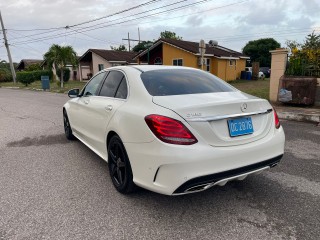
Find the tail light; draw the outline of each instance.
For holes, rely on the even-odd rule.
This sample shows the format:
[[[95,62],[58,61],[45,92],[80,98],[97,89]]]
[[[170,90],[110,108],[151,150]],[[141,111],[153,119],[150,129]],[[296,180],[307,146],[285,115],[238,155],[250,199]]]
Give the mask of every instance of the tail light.
[[[167,117],[159,115],[156,115],[152,114],[154,115],[149,115],[145,117],[145,120],[148,126],[157,138],[164,142],[172,144],[186,145],[190,145],[194,144],[198,142],[196,138],[194,136],[183,124],[183,123],[177,120]]]
[[[275,122],[275,126],[277,130],[280,126],[280,122],[277,114],[274,108],[273,110]]]

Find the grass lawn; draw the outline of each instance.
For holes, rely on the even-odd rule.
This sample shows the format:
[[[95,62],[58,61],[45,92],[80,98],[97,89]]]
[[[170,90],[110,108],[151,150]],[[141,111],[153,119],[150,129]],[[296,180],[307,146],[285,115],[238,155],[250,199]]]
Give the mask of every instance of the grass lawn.
[[[69,91],[70,89],[77,88],[82,89],[86,82],[74,81],[71,80],[66,83],[64,83],[64,88],[61,89],[60,86],[60,82],[50,82],[50,91],[52,92],[65,93]],[[2,82],[0,83],[0,87],[15,87],[23,89],[32,89],[30,90],[42,89],[41,82],[42,81],[36,81],[31,84],[30,83],[27,87],[19,82],[15,84],[14,84],[11,82]]]
[[[238,80],[230,82],[229,83],[233,86],[242,91],[251,95],[266,99],[268,100],[269,98],[269,84],[270,82],[268,78],[263,80],[262,79],[256,80],[258,81],[250,80]],[[64,93],[68,92],[68,90],[75,88],[77,88],[82,89],[86,82],[72,81],[68,81],[68,82],[64,84],[64,88],[60,90],[60,85],[56,82],[52,83],[51,81],[50,84],[50,91],[53,92]],[[32,90],[37,89],[41,89],[41,81],[37,81],[27,86],[27,87],[20,83],[14,84],[11,82],[0,83],[0,87],[18,87],[24,89],[30,89]]]
[[[259,97],[265,99],[269,100],[270,80],[271,79],[267,78],[265,79],[260,79],[256,81],[254,80],[238,80],[230,82],[229,83],[236,88],[242,91],[251,95]]]

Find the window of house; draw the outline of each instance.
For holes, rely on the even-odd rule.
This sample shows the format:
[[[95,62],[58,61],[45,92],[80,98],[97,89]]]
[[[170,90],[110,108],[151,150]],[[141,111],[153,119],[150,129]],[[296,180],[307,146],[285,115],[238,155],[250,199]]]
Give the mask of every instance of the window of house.
[[[173,59],[173,66],[183,66],[183,59]]]
[[[236,60],[232,59],[233,60],[229,60],[229,65],[232,66],[236,66]]]
[[[103,70],[104,68],[104,64],[98,64],[98,67],[99,71]]]
[[[162,59],[160,57],[156,57],[158,58],[155,58],[154,63],[154,65],[162,65]]]
[[[206,58],[206,71],[210,72],[210,58]]]

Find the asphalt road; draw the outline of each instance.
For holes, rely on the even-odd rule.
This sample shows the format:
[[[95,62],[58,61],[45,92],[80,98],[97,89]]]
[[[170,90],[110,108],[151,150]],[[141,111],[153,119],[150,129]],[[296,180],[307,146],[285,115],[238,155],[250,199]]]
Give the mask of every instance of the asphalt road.
[[[165,196],[143,190],[128,196],[121,195],[113,187],[109,176],[107,164],[81,143],[77,141],[69,142],[64,138],[62,116],[62,106],[68,97],[62,94],[4,89],[0,89],[0,240],[13,239],[166,239],[313,239],[320,240],[320,128],[313,124],[284,121],[282,123],[286,133],[286,144],[285,155],[279,166],[258,175],[252,176],[241,182],[232,182],[223,187],[216,187],[200,193],[176,197]]]

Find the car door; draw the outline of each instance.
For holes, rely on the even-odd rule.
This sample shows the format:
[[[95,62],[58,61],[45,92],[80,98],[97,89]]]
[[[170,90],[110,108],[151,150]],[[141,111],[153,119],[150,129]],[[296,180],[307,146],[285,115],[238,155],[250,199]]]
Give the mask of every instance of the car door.
[[[90,119],[92,114],[96,114],[91,110],[91,103],[92,99],[96,97],[106,76],[109,72],[100,72],[91,79],[82,91],[79,98],[75,99],[75,101],[72,101],[70,109],[70,115],[71,119],[70,119],[73,131],[77,135],[84,141],[89,144],[89,140],[90,126]]]
[[[106,78],[98,91],[96,96],[90,97],[90,102],[86,105],[88,106],[86,116],[86,124],[85,128],[87,128],[86,134],[87,140],[91,146],[101,154],[104,155],[106,152],[106,130],[108,125],[114,114],[120,106],[124,103],[127,96],[127,83],[124,74],[120,71],[114,70],[110,70]]]

